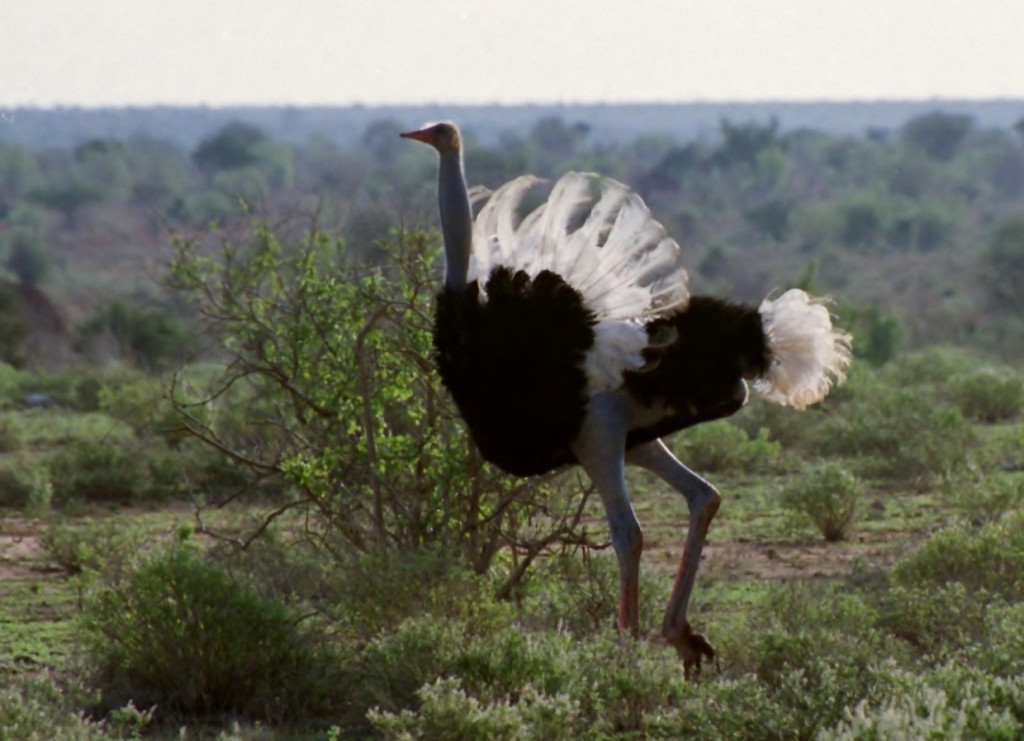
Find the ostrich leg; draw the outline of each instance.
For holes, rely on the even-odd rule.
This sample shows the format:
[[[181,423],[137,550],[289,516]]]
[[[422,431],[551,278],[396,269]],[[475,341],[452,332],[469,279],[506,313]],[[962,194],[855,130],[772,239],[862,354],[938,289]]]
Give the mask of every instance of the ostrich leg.
[[[690,513],[689,525],[680,565],[662,626],[663,637],[676,648],[688,676],[694,671],[699,672],[702,658],[714,659],[714,650],[703,636],[692,631],[688,621],[688,608],[709,526],[720,504],[720,495],[712,485],[682,464],[667,448],[660,439],[631,449],[627,454],[627,463],[643,467],[660,477],[685,497]]]
[[[622,397],[605,394],[597,394],[591,399],[581,432],[573,444],[574,453],[600,494],[607,516],[613,545],[618,559],[620,580],[620,603],[617,624],[620,633],[628,633],[635,637],[639,636],[639,571],[642,548],[642,531],[629,499],[624,476],[624,451],[627,426],[627,408]]]

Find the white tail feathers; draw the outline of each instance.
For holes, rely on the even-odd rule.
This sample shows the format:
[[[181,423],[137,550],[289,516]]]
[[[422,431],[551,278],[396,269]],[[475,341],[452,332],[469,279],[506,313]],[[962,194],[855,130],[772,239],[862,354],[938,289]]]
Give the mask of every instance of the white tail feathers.
[[[759,309],[772,358],[768,372],[754,384],[755,389],[767,399],[785,405],[803,409],[824,399],[834,383],[841,383],[845,378],[845,370],[851,359],[851,336],[833,327],[829,311],[822,300],[810,298],[803,290],[791,289],[776,299],[765,298]]]
[[[641,198],[621,183],[589,173],[572,173],[559,178],[545,201],[524,216],[521,212],[524,201],[543,180],[526,175],[507,183],[492,194],[476,218],[468,280],[485,278],[499,265],[521,270],[534,277],[546,269],[555,273],[581,294],[586,307],[596,315],[595,344],[585,363],[591,390],[611,390],[622,385],[623,371],[640,368],[645,362],[640,353],[648,343],[644,323],[655,317],[685,307],[689,298],[687,274],[682,264],[679,246],[653,217]]]

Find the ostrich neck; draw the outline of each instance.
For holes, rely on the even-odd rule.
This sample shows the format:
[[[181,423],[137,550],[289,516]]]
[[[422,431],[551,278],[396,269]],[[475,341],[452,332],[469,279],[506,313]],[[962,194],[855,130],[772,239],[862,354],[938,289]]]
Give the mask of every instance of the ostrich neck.
[[[446,266],[445,275],[445,285],[453,290],[462,291],[466,284],[472,241],[472,216],[464,174],[461,151],[443,152],[440,157],[438,195],[440,217],[445,249]]]

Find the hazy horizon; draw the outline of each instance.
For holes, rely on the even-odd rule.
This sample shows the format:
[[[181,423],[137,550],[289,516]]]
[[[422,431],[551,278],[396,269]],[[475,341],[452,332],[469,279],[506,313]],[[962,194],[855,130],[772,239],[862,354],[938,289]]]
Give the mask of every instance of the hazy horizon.
[[[0,87],[0,108],[193,107],[476,105],[1014,100],[1024,98],[1024,66],[1019,63],[1019,34],[1024,25],[1024,6],[984,0],[968,5],[952,0],[793,0],[770,7],[745,0],[692,1],[669,4],[637,0],[629,7],[605,0],[583,3],[560,0],[520,7],[495,0],[398,0],[370,5],[347,0],[298,0],[286,7],[268,0],[179,0],[172,4],[156,0],[53,0],[45,4],[12,4],[6,10],[6,28],[17,31],[0,49],[6,84]]]
[[[459,108],[530,108],[574,107],[719,106],[826,106],[907,104],[916,105],[934,104],[938,106],[949,104],[1024,103],[1024,93],[1012,96],[969,97],[965,96],[894,97],[817,99],[776,98],[753,99],[689,99],[671,100],[529,101],[504,102],[482,101],[478,102],[420,101],[368,103],[361,102],[315,103],[304,104],[267,102],[179,103],[60,103],[42,104],[28,103],[3,106],[6,111],[25,110],[55,111],[65,109],[97,110],[110,109],[201,109],[224,110],[265,109],[337,109],[360,108],[373,109],[446,107]]]

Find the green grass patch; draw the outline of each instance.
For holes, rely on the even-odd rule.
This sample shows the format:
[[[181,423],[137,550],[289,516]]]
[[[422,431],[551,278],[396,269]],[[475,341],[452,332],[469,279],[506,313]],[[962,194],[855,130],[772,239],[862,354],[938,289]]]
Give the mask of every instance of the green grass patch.
[[[26,668],[43,667],[62,668],[74,646],[72,621],[76,611],[77,591],[76,586],[64,578],[50,578],[39,580],[31,579],[10,579],[0,582],[0,664]]]

